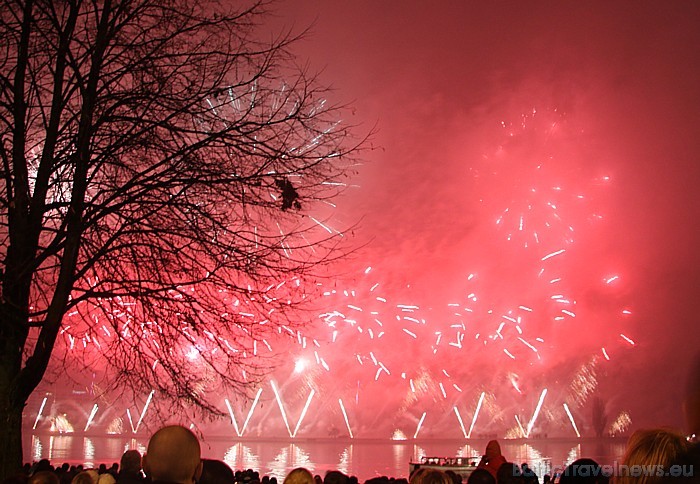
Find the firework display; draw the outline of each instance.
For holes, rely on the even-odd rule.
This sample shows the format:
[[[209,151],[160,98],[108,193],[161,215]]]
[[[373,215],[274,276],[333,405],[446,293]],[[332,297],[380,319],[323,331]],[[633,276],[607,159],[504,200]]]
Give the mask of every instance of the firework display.
[[[277,436],[293,438],[304,436],[411,438],[445,436],[459,439],[498,434],[520,439],[549,433],[581,437],[580,420],[590,420],[590,399],[608,362],[634,346],[633,311],[619,299],[615,288],[624,282],[624,275],[589,262],[595,233],[604,227],[608,192],[615,189],[615,180],[583,162],[585,135],[566,114],[555,109],[531,109],[514,120],[493,124],[493,137],[485,141],[480,159],[464,159],[464,178],[471,188],[467,201],[480,222],[464,241],[464,255],[453,264],[460,276],[450,280],[451,292],[417,290],[381,260],[342,261],[342,277],[309,278],[293,276],[252,292],[247,300],[221,291],[222,320],[251,319],[261,327],[260,336],[226,323],[219,334],[207,331],[200,335],[184,324],[172,352],[187,363],[187,372],[201,375],[197,392],[214,403],[226,420],[195,424],[243,437]],[[86,331],[80,320],[99,317],[91,308],[76,309],[61,335],[65,353],[99,369],[101,350],[114,338],[130,339],[138,311],[138,301],[103,301],[101,315],[112,315],[99,331]],[[140,409],[91,389],[94,398],[106,399],[107,407],[90,402],[88,422],[74,425],[114,432],[136,432],[149,421],[148,408],[159,400],[158,391],[142,392]],[[260,378],[250,378],[251,392],[247,396],[223,393],[217,385],[216,358],[240,352],[240,338],[251,340],[247,350],[236,356],[270,363]],[[308,301],[303,310],[293,314],[301,324],[271,332],[264,329],[271,315],[262,313],[255,297],[270,301]],[[315,213],[305,219],[321,233],[343,236],[343,230],[334,226],[332,215]],[[147,352],[150,344],[157,344],[158,321],[152,321],[147,331],[141,325],[133,350]],[[86,386],[93,389],[101,384],[97,377]],[[154,373],[161,362],[153,360]]]

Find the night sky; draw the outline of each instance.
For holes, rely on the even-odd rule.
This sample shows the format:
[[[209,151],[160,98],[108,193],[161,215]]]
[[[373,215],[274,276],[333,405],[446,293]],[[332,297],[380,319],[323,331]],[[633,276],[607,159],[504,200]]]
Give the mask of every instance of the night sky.
[[[547,366],[607,346],[611,355],[606,372],[615,376],[617,407],[629,409],[635,426],[684,424],[679,411],[687,363],[698,346],[697,306],[700,279],[698,186],[700,177],[700,3],[693,1],[621,2],[351,1],[343,2],[290,0],[279,3],[271,27],[312,28],[308,36],[295,47],[299,61],[321,71],[320,80],[333,88],[332,100],[354,106],[346,122],[359,125],[359,134],[375,129],[358,178],[339,202],[333,219],[339,228],[359,221],[354,240],[366,245],[350,264],[368,268],[399,301],[409,297],[440,312],[450,300],[464,299],[468,275],[476,270],[481,278],[480,291],[497,304],[520,290],[526,298],[540,291],[530,275],[527,255],[559,244],[568,250],[560,268],[577,297],[577,323],[564,329],[542,323],[537,328],[554,347]],[[546,202],[555,203],[562,225],[547,225],[551,211]],[[622,332],[636,342],[633,348],[618,338]],[[517,213],[525,213],[525,230],[520,230]],[[541,240],[535,241],[529,229],[539,227]],[[621,309],[630,309],[631,317],[618,318]]]

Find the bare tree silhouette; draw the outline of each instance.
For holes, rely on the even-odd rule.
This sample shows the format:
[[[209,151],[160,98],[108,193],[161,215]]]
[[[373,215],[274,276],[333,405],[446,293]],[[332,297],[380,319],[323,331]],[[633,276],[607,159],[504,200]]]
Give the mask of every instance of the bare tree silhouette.
[[[325,101],[326,91],[294,58],[289,48],[296,37],[289,32],[264,43],[255,32],[268,8],[264,1],[236,11],[215,1],[156,0],[1,0],[0,27],[0,149],[2,181],[0,188],[0,250],[3,261],[0,312],[0,476],[6,477],[22,463],[22,409],[52,362],[79,351],[73,360],[102,371],[109,388],[141,394],[154,390],[180,408],[219,412],[208,396],[228,390],[245,392],[269,367],[257,345],[304,322],[297,312],[309,298],[304,281],[320,265],[342,254],[335,237],[320,229],[304,212],[339,193],[363,142],[340,120],[345,108]]]

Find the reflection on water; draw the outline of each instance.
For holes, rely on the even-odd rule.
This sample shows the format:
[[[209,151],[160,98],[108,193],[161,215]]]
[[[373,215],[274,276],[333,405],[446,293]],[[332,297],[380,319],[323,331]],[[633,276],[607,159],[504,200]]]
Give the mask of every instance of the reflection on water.
[[[352,446],[350,446],[345,448],[341,454],[340,458],[340,462],[338,463],[337,470],[346,474],[350,473],[349,472],[350,466],[352,462]]]
[[[299,467],[305,467],[314,473],[316,470],[316,465],[310,458],[309,454],[305,451],[303,447],[293,444],[288,444],[282,448],[267,465],[269,475],[284,476],[289,469],[293,469]],[[248,468],[253,468],[246,463],[241,467]],[[262,468],[257,469],[262,470]]]
[[[423,441],[416,443],[405,441],[354,440],[334,439],[300,439],[292,443],[287,440],[256,440],[238,441],[219,439],[202,441],[203,457],[223,460],[234,469],[254,469],[282,480],[288,471],[296,467],[306,467],[314,473],[323,475],[326,470],[337,469],[347,474],[357,476],[361,481],[377,476],[407,477],[410,460],[419,460],[424,456],[447,457],[479,457],[488,442],[475,439],[466,445],[463,441]],[[95,467],[102,463],[109,465],[118,461],[124,451],[134,448],[145,454],[147,441],[146,437],[48,435],[34,434],[25,444],[26,460],[50,459],[55,465],[65,462]],[[611,464],[624,453],[625,440],[588,440],[572,441],[554,439],[521,441],[500,440],[503,453],[508,460],[519,464],[525,462],[540,476],[559,470],[579,457],[590,457],[602,464]]]
[[[90,438],[85,437],[83,440],[83,446],[85,458],[85,465],[91,467],[96,467],[94,462],[95,450],[93,442]]]

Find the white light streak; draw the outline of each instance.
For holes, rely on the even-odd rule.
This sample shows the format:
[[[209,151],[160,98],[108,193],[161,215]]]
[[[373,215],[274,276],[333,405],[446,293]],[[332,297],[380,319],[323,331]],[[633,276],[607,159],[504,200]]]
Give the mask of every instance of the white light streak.
[[[620,336],[625,340],[631,345],[634,346],[635,344],[635,342],[633,340],[621,333],[620,332]]]
[[[514,416],[520,430],[521,434],[522,437],[526,437],[525,432],[519,419],[517,414]]]
[[[468,436],[464,426],[464,424],[458,409],[455,405],[453,408],[459,422],[460,426],[461,429],[465,438],[468,438]]]
[[[470,438],[474,427],[478,417],[483,401],[485,396],[485,392],[482,392],[479,399],[473,418],[470,427],[469,431],[466,437]]]
[[[414,439],[417,438],[419,432],[426,416],[428,412],[424,412],[419,422],[418,423],[416,431],[413,437]]]
[[[37,426],[39,420],[42,414],[44,408],[46,404],[48,397],[45,396],[42,401],[41,405],[33,426],[33,430],[35,430]]]
[[[132,433],[136,433],[136,429],[134,427],[132,417],[130,411],[131,410],[127,408],[126,411],[127,415],[132,431]]]
[[[582,437],[581,436],[578,430],[574,420],[573,416],[570,411],[568,405],[565,403],[563,403],[563,406],[568,416],[574,430],[578,438]]]
[[[548,390],[545,388],[542,392],[539,399],[538,403],[532,418],[529,423],[527,429],[526,438],[529,438],[532,429],[541,409],[543,402]]]
[[[303,408],[293,434],[292,437],[295,437],[302,422],[307,412],[308,408],[315,393],[315,389],[311,389],[311,391]]]
[[[228,398],[225,398],[225,403],[228,409],[231,420],[232,426],[233,424],[234,429],[239,437],[242,435],[241,431],[240,431]]]
[[[95,416],[98,410],[98,406],[99,405],[95,404],[94,405],[87,421],[84,431],[87,431]]]
[[[270,381],[270,383],[274,393],[283,418],[283,420],[290,436],[293,437],[293,435],[282,403],[281,398],[274,382],[275,381]]]
[[[529,348],[536,353],[538,352],[537,348],[533,346],[533,345],[529,343],[521,337],[518,337],[518,341],[519,340],[525,345]]]
[[[134,434],[135,433],[137,432],[139,427],[142,422],[146,412],[150,404],[152,399],[155,392],[155,390],[152,390],[149,395],[143,409],[141,413],[138,421],[134,430]]]
[[[564,253],[566,251],[565,249],[561,249],[559,250],[548,254],[541,259],[541,261],[544,261],[548,259]]]
[[[347,414],[345,408],[343,404],[342,399],[339,399],[339,404],[344,418],[349,435],[351,439],[354,438],[349,422]]]

